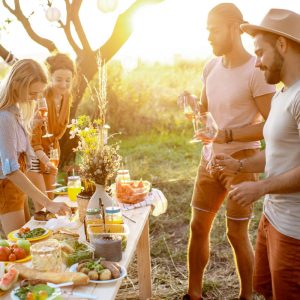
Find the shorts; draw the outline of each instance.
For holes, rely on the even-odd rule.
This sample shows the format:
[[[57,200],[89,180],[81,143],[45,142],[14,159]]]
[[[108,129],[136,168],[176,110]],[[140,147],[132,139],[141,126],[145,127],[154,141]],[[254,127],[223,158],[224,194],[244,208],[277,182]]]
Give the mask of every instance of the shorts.
[[[202,211],[206,211],[212,213],[217,213],[226,197],[231,185],[237,184],[246,181],[254,181],[258,180],[258,174],[250,173],[239,173],[225,176],[221,179],[220,173],[216,173],[212,176],[206,169],[207,164],[208,162],[202,158],[199,166],[194,188],[191,205],[194,208]],[[246,207],[241,206],[235,201],[227,198],[226,211],[227,218],[235,220],[246,220],[252,218],[252,204]],[[232,154],[232,157],[238,159],[242,159],[253,156],[259,152],[259,149],[245,149]]]
[[[300,299],[300,240],[282,234],[272,225],[263,214],[258,229],[258,234],[256,242],[255,257],[255,263],[253,280],[254,290],[261,294],[266,298],[271,298],[275,300],[296,300]]]
[[[16,185],[9,180],[7,179],[1,179],[0,182],[0,214],[4,214],[9,213],[15,211],[24,210],[25,199],[26,200],[27,199],[27,195],[20,190]]]

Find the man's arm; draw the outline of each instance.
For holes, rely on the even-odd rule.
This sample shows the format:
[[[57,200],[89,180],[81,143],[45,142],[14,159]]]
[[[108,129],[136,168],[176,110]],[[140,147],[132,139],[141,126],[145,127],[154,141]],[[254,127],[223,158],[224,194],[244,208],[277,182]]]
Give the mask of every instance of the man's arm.
[[[261,182],[264,189],[264,194],[284,194],[291,193],[300,192],[300,166],[297,166],[297,167],[293,169],[279,175],[270,177],[263,180]]]
[[[251,157],[240,160],[235,159],[233,158],[229,155],[225,154],[218,154],[214,156],[213,161],[213,167],[219,169],[221,172],[229,174],[240,172],[245,173],[260,173],[264,172],[265,164],[265,152],[264,150]]]

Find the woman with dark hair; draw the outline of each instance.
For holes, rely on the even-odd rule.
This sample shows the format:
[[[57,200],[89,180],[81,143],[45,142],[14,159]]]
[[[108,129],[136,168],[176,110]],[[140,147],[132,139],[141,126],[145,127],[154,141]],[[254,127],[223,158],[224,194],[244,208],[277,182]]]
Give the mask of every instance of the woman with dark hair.
[[[45,193],[48,190],[53,190],[56,179],[57,167],[59,161],[60,149],[59,141],[65,133],[69,120],[69,116],[71,101],[71,89],[75,74],[75,68],[72,60],[67,55],[60,53],[54,55],[47,58],[46,63],[48,67],[49,75],[51,84],[45,93],[45,97],[48,109],[48,114],[42,118],[38,112],[36,114],[31,143],[36,155],[37,159],[32,161],[32,167],[28,173],[29,178],[34,182],[39,189]],[[57,149],[58,155],[57,160],[55,165],[50,162],[50,150],[54,150]],[[47,132],[53,136],[50,137],[44,137]],[[53,193],[48,193],[49,198],[53,198]],[[35,209],[41,208],[35,202]]]

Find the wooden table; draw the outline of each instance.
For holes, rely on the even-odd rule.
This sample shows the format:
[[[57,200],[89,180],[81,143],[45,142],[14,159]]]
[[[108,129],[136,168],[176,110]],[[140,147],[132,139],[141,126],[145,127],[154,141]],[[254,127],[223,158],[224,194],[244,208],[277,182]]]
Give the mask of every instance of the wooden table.
[[[152,207],[147,206],[124,212],[125,215],[137,222],[135,223],[125,218],[124,221],[128,226],[130,231],[127,242],[127,246],[122,256],[122,259],[119,263],[127,268],[129,265],[136,250],[137,258],[137,262],[139,286],[139,299],[147,299],[151,298],[152,291],[151,288],[151,263],[150,252],[149,229],[149,224],[148,217]],[[122,281],[122,280],[109,284],[99,284],[91,283],[87,286],[71,287],[65,287],[62,289],[69,291],[73,291],[93,294],[97,296],[97,299],[101,299],[106,300],[115,299]],[[63,201],[67,203],[71,206],[75,206],[77,202],[71,202],[68,197],[60,196],[54,199],[57,201]],[[84,230],[83,225],[79,228],[79,234],[84,237]],[[10,299],[9,293],[1,297],[1,299]],[[32,221],[28,221],[27,226],[32,224]]]

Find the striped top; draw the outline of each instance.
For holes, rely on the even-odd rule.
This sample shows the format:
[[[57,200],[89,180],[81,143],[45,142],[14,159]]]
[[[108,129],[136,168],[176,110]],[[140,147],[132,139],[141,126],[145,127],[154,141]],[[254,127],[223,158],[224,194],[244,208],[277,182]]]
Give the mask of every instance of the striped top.
[[[23,126],[19,110],[17,106],[14,105],[4,110],[0,110],[0,179],[4,179],[6,175],[12,173],[20,168],[18,161],[20,153],[24,152],[26,155],[26,161],[27,167],[31,167],[31,158],[36,156],[35,155],[29,141],[28,136]]]

